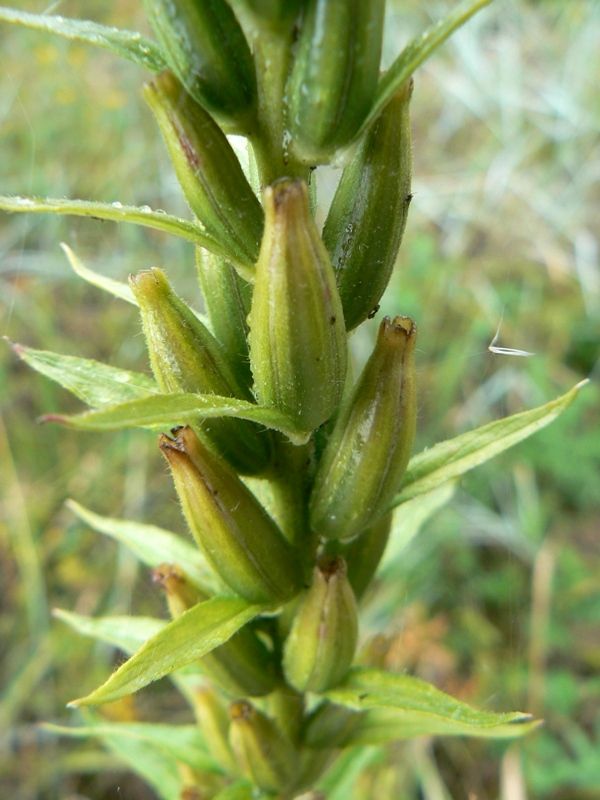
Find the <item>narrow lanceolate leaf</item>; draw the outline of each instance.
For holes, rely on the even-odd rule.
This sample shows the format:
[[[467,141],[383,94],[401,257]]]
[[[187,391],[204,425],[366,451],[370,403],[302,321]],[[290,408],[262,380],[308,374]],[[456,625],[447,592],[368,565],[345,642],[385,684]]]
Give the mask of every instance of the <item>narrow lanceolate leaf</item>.
[[[158,45],[137,32],[105,26],[91,21],[66,18],[58,15],[36,14],[0,6],[0,21],[17,24],[30,28],[56,34],[68,39],[86,43],[106,49],[149,70],[156,72],[161,71],[166,65]]]
[[[427,29],[407,45],[380,80],[375,100],[361,130],[369,126],[379,115],[405,82],[422,63],[426,61],[433,52],[444,43],[453,32],[464,24],[476,13],[489,4],[492,0],[464,0],[444,18]]]
[[[100,687],[85,697],[73,701],[72,706],[97,705],[112,701],[137,691],[149,684],[199,659],[227,641],[248,622],[267,608],[263,606],[253,605],[238,597],[216,597],[195,606],[167,625],[151,638]]]
[[[61,736],[84,739],[107,736],[112,736],[126,740],[133,740],[155,747],[167,756],[200,770],[213,770],[218,769],[214,761],[207,751],[199,728],[195,725],[179,725],[132,722],[113,722],[95,718],[88,712],[89,719],[86,719],[86,725],[74,727],[50,724],[42,724],[43,729]]]
[[[112,538],[128,547],[141,562],[153,568],[165,563],[173,563],[179,566],[190,580],[200,588],[216,590],[219,585],[198,549],[180,536],[156,526],[132,521],[101,516],[82,506],[73,500],[68,500],[66,506],[83,521],[95,530]]]
[[[403,487],[393,502],[394,506],[436,488],[447,481],[456,478],[530,436],[552,422],[569,407],[579,392],[589,381],[584,380],[560,397],[536,408],[498,420],[444,442],[438,444],[420,453],[412,459],[406,472]]]
[[[138,305],[130,287],[126,283],[116,280],[95,272],[84,265],[79,258],[67,244],[61,242],[61,246],[73,270],[79,277],[98,288],[102,289],[112,295],[133,305]]]
[[[158,390],[153,380],[144,374],[118,369],[97,361],[30,348],[20,344],[12,344],[14,351],[29,366],[59,384],[87,404],[95,408],[100,408],[151,396]]]
[[[130,427],[163,427],[197,422],[199,418],[236,417],[257,422],[268,428],[282,432],[295,443],[302,444],[306,442],[308,435],[296,429],[293,422],[284,414],[274,409],[261,407],[247,401],[214,395],[186,394],[159,394],[114,406],[110,408],[73,416],[47,415],[43,420],[61,423],[77,429],[101,431],[115,430]]]
[[[252,275],[252,263],[240,263],[236,255],[218,242],[197,223],[170,215],[161,211],[156,211],[144,206],[140,207],[124,205],[119,202],[106,203],[72,199],[8,196],[0,195],[0,210],[12,213],[50,213],[60,215],[70,215],[135,224],[162,231],[194,243],[228,259],[241,270],[248,269]]]
[[[478,710],[440,691],[430,684],[418,678],[403,674],[394,674],[374,669],[354,668],[342,684],[325,694],[332,702],[357,710],[366,711],[365,717],[350,734],[345,744],[375,744],[392,739],[411,737],[417,735],[464,735],[506,738],[524,735],[539,723],[532,721],[530,716],[521,712],[497,713]]]

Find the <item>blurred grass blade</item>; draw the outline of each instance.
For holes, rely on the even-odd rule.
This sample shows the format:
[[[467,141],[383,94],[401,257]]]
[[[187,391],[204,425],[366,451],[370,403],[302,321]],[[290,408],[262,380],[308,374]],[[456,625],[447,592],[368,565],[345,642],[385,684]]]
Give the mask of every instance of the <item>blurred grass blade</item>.
[[[52,614],[77,632],[96,640],[114,646],[129,654],[133,653],[148,640],[159,633],[167,623],[162,620],[148,617],[134,616],[118,616],[90,617],[60,609],[55,609]]]
[[[380,747],[356,747],[342,753],[318,784],[317,788],[323,792],[328,800],[346,800],[352,796],[356,783],[363,772],[365,770],[382,760],[383,752]]]
[[[130,31],[102,25],[91,21],[67,18],[59,15],[35,14],[1,6],[0,11],[0,21],[11,23],[59,35],[68,39],[86,43],[106,49],[153,72],[158,72],[166,68],[159,46],[151,40],[134,31]]]
[[[199,727],[195,725],[182,725],[130,722],[112,722],[96,717],[89,712],[85,716],[86,725],[74,727],[51,724],[42,724],[43,729],[61,736],[84,739],[109,735],[126,740],[135,740],[156,748],[166,756],[201,770],[214,770],[216,766],[214,761],[208,754]]]
[[[426,61],[433,52],[448,39],[453,32],[464,24],[476,13],[489,4],[493,0],[464,0],[444,18],[428,28],[422,34],[411,41],[404,49],[381,78],[377,91],[374,103],[366,119],[361,128],[361,133],[376,119],[388,103],[422,63]]]
[[[73,701],[70,705],[74,707],[107,703],[137,691],[149,684],[197,660],[227,641],[249,621],[265,610],[266,606],[252,605],[238,597],[216,597],[196,605],[168,624],[152,637],[100,687],[85,697]]]
[[[584,380],[560,397],[541,406],[495,421],[436,445],[415,456],[410,462],[402,489],[393,502],[393,507],[434,489],[446,482],[456,478],[467,472],[535,433],[552,422],[569,407],[579,392],[589,381]]]
[[[95,408],[100,408],[151,396],[158,390],[152,379],[143,374],[120,369],[92,360],[35,349],[16,343],[11,345],[18,357],[35,370],[59,384],[87,404]]]
[[[354,744],[376,744],[395,739],[424,735],[463,735],[506,738],[524,735],[540,724],[528,715],[520,712],[496,713],[478,710],[440,691],[430,684],[418,678],[404,674],[394,674],[374,669],[354,668],[340,686],[325,693],[326,697],[335,703],[354,709],[368,712],[345,742],[348,747]]]
[[[110,294],[131,304],[137,306],[137,302],[128,284],[102,275],[97,273],[85,266],[79,258],[67,244],[61,242],[61,246],[73,270],[78,276],[92,285],[104,290]]]
[[[79,518],[95,530],[108,536],[125,545],[143,563],[150,567],[156,567],[165,563],[177,565],[196,586],[214,591],[220,588],[214,578],[198,548],[180,536],[155,526],[132,521],[101,516],[82,506],[73,500],[68,500],[66,504]]]
[[[140,207],[124,205],[118,202],[108,203],[71,199],[29,197],[0,195],[0,210],[12,213],[46,213],[77,216],[135,224],[168,233],[191,242],[227,259],[251,278],[253,273],[252,264],[240,262],[235,253],[231,252],[205,231],[198,222],[194,222],[170,215],[162,211],[156,211],[144,206]]]
[[[201,418],[235,417],[256,422],[285,434],[294,442],[305,443],[308,435],[296,429],[292,420],[277,410],[258,406],[248,401],[215,395],[187,394],[156,394],[149,397],[131,401],[98,411],[93,411],[78,415],[69,416],[57,414],[46,415],[44,421],[57,422],[75,428],[84,430],[107,431],[130,427],[170,427],[187,423],[195,423]]]

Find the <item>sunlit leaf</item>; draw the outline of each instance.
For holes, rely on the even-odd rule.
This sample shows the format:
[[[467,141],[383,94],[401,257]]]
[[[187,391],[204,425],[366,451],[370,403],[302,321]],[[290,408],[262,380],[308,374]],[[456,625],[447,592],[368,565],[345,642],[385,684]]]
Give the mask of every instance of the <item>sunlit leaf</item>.
[[[579,383],[565,394],[543,405],[490,423],[429,448],[411,459],[401,491],[393,500],[394,506],[435,489],[446,482],[460,476],[530,436],[552,422],[569,407],[588,380]]]
[[[151,71],[158,72],[166,68],[166,64],[157,44],[136,32],[110,27],[91,21],[63,17],[58,15],[36,14],[0,6],[0,21],[11,23],[56,34],[65,38],[104,48]]]
[[[16,354],[33,369],[59,384],[87,404],[95,408],[99,408],[151,396],[159,390],[153,380],[144,374],[120,369],[92,360],[30,348],[20,344],[12,344]]]
[[[476,13],[489,4],[492,0],[465,0],[451,11],[448,15],[427,29],[419,36],[412,40],[399,55],[382,77],[380,81],[374,103],[363,125],[361,131],[365,129],[377,118],[388,103],[422,63],[449,38],[452,33],[464,24]]]
[[[137,691],[149,684],[199,659],[225,642],[248,622],[267,608],[263,606],[253,605],[238,597],[216,597],[196,605],[168,624],[148,641],[127,661],[117,669],[103,685],[85,697],[72,702],[72,706],[96,705],[112,701]]]
[[[107,431],[130,427],[171,427],[177,424],[193,423],[201,419],[224,417],[235,417],[256,422],[285,434],[294,442],[304,443],[308,435],[297,430],[291,420],[284,414],[274,409],[265,408],[243,400],[215,395],[185,394],[157,394],[150,397],[125,403],[105,409],[77,415],[68,416],[57,414],[48,415],[43,419],[47,421],[58,422],[81,430]]]
[[[345,746],[372,744],[403,738],[411,738],[418,735],[463,735],[494,738],[507,738],[521,736],[529,732],[539,724],[528,715],[521,712],[497,713],[478,710],[448,695],[421,679],[404,674],[395,674],[369,668],[354,668],[339,686],[325,693],[326,697],[334,703],[366,713],[344,742]]]
[[[105,276],[95,272],[84,265],[82,261],[67,244],[61,242],[61,247],[65,253],[70,264],[73,270],[78,276],[92,285],[102,289],[110,294],[131,304],[137,306],[137,302],[128,284]]]
[[[221,588],[197,547],[180,536],[156,526],[132,521],[101,516],[82,506],[74,500],[69,500],[66,505],[83,521],[95,530],[120,542],[130,549],[140,561],[150,567],[156,567],[164,563],[175,564],[200,588],[216,590]]]

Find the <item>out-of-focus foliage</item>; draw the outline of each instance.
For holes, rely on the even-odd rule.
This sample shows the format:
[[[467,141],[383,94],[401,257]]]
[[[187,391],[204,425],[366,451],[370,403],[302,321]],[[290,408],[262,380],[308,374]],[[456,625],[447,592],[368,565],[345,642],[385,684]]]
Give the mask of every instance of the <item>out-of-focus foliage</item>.
[[[600,9],[594,0],[504,0],[474,19],[417,77],[413,105],[416,190],[396,276],[383,301],[384,312],[410,314],[420,322],[420,438],[425,446],[506,413],[541,403],[590,373],[596,377],[600,323],[600,275],[597,246],[600,103],[598,96]],[[391,798],[512,797],[521,785],[536,799],[593,797],[600,767],[598,716],[600,642],[593,637],[600,615],[597,587],[600,450],[597,382],[557,424],[464,479],[450,504],[426,523],[369,594],[365,636],[389,628],[393,636],[368,645],[387,668],[408,669],[469,702],[524,708],[546,719],[546,726],[520,745],[441,739],[358,750],[337,768],[350,777],[356,764],[368,767],[360,780],[337,785],[335,798]],[[35,725],[41,720],[66,723],[65,701],[98,683],[118,657],[110,647],[90,644],[50,618],[51,606],[67,607],[83,614],[161,613],[160,597],[124,550],[94,533],[62,506],[69,495],[110,516],[132,518],[176,527],[178,511],[151,439],[143,433],[86,434],[35,425],[35,417],[52,409],[79,410],[79,405],[47,380],[27,370],[4,348],[0,354],[0,540],[1,600],[0,794],[19,800],[60,796],[113,797],[118,783],[122,797],[150,798],[152,793],[123,772],[115,756],[90,742],[63,741]],[[0,191],[8,193],[82,197],[157,207],[185,216],[183,201],[139,94],[142,71],[102,53],[35,33],[2,28]],[[88,220],[2,216],[0,224],[1,333],[30,346],[104,360],[127,369],[144,369],[143,346],[133,308],[76,279],[56,243],[64,239],[93,269],[120,279],[143,267],[166,266],[187,298],[197,300],[191,247],[155,232]],[[391,2],[387,30],[390,54],[449,3]],[[59,12],[143,30],[141,15],[128,0],[64,0]],[[161,683],[146,696],[169,722],[189,721]],[[498,345],[535,352],[531,358],[494,355],[487,349],[501,322]],[[130,719],[131,708],[124,701],[108,711],[113,719]],[[368,350],[367,339],[355,338],[358,361]],[[44,3],[22,0],[23,10],[43,11]]]

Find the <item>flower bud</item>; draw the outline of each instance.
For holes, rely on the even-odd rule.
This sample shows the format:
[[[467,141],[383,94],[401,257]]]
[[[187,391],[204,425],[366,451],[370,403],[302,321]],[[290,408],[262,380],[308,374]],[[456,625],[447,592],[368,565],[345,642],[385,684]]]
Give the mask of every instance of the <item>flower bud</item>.
[[[143,327],[153,373],[162,392],[214,394],[229,397],[251,398],[248,391],[241,387],[225,358],[221,347],[190,307],[175,294],[162,270],[152,269],[130,277],[130,284],[140,308]],[[270,454],[268,434],[253,423],[233,418],[217,418],[199,422],[198,426],[214,448],[243,474],[259,473],[268,463]]]
[[[285,643],[283,663],[286,678],[291,685],[300,691],[322,692],[341,681],[352,663],[357,642],[358,628],[356,602],[346,574],[346,565],[342,557],[322,561],[314,570],[313,582],[300,604],[289,635]]]
[[[162,435],[160,446],[170,465],[182,509],[195,540],[216,573],[236,593],[254,603],[274,603],[288,599],[299,589],[301,568],[296,554],[267,513],[230,467],[201,443],[189,426],[177,430],[174,440]]]
[[[336,151],[349,143],[358,130],[372,104],[379,75],[385,0],[308,0],[306,13],[302,23],[296,56],[288,83],[288,122],[291,135],[291,147],[296,158],[311,165],[329,161]]]
[[[245,776],[260,789],[266,792],[279,792],[284,789],[291,783],[297,769],[297,757],[293,747],[287,738],[268,717],[247,702],[241,701],[230,705],[230,743],[238,762],[238,767]]]
[[[234,14],[225,0],[211,0],[205,3],[194,0],[144,0],[147,15],[170,67],[193,98],[211,112],[217,114],[223,122],[235,125],[236,129],[245,130],[252,116],[256,93],[255,76],[253,61],[247,42]]]
[[[234,268],[223,259],[205,250],[197,248],[197,271],[206,309],[214,335],[221,345],[226,358],[240,385],[249,390],[252,384],[247,338],[248,332],[247,318],[250,308],[253,287],[240,277]]]
[[[257,257],[263,228],[263,214],[261,206],[245,176],[236,155],[224,134],[209,114],[191,98],[173,74],[166,70],[144,86],[144,96],[156,119],[167,148],[178,179],[190,208],[209,233],[244,263],[254,263]]]
[[[386,547],[390,533],[392,519],[391,514],[386,514],[367,528],[362,534],[344,546],[342,552],[348,566],[348,578],[357,598],[360,599],[368,587],[375,574]]]
[[[310,212],[306,183],[284,179],[264,190],[265,228],[258,262],[250,316],[250,355],[256,393],[261,404],[276,408],[290,415],[301,429],[309,431],[317,427],[330,417],[337,407],[343,390],[346,367],[346,335],[341,305],[330,261]]]
[[[275,675],[272,660],[266,648],[250,628],[246,627],[232,636],[227,642],[212,651],[200,660],[200,665],[205,675],[226,693],[232,696],[261,696],[272,692],[275,686]],[[182,571],[174,565],[162,565],[153,570],[153,578],[165,591],[171,617],[176,618],[197,603],[207,599],[207,595],[202,595],[187,579]]]
[[[217,693],[210,688],[203,687],[194,692],[192,699],[193,707],[196,718],[204,736],[204,740],[210,753],[221,766],[228,772],[235,774],[238,768],[233,756],[228,740],[229,726],[229,717],[226,709]]]
[[[389,282],[405,228],[410,200],[412,160],[409,109],[413,82],[407,82],[385,109],[369,131],[352,161],[344,171],[332,203],[323,231],[323,240],[331,256],[337,278],[347,329],[351,330],[367,318],[376,307]]]
[[[318,467],[310,503],[310,517],[313,531],[327,538],[350,539],[359,534],[373,522],[376,516],[385,512],[400,486],[409,458],[415,434],[416,406],[414,355],[416,327],[408,317],[397,317],[392,320],[385,318],[381,324],[375,348],[362,373],[352,394],[341,410]]]

